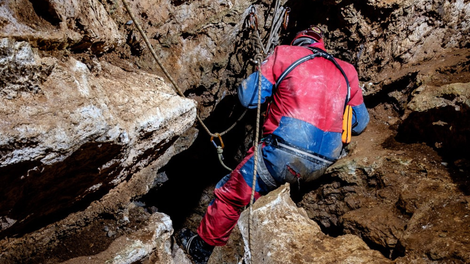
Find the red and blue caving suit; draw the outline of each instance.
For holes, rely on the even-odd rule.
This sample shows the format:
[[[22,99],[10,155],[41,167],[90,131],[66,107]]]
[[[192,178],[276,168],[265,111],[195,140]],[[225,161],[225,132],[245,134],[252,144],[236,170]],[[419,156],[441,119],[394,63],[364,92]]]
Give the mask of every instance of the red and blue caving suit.
[[[278,78],[294,61],[313,53],[305,47],[281,45],[277,47],[262,65],[261,102],[265,102],[267,97],[273,97],[268,109],[263,129],[264,136],[259,149],[255,199],[273,190],[284,183],[315,179],[322,175],[327,167],[333,163],[340,155],[343,145],[341,138],[343,113],[347,91],[347,87],[345,79],[334,63],[322,57],[318,57],[302,63],[286,76],[274,92],[273,88]],[[242,209],[250,202],[254,163],[254,155],[252,147],[242,162],[228,175],[219,181],[214,192],[216,197],[211,203],[198,229],[199,236],[209,244],[215,246],[225,246],[231,232],[238,220]],[[356,70],[349,63],[336,59],[348,78],[351,89],[351,98],[348,104],[353,107],[353,134],[362,133],[369,121],[369,115],[364,104]],[[239,99],[245,107],[256,108],[258,100],[258,72],[255,72],[242,82],[238,89]],[[325,50],[323,43],[315,43],[310,46]]]

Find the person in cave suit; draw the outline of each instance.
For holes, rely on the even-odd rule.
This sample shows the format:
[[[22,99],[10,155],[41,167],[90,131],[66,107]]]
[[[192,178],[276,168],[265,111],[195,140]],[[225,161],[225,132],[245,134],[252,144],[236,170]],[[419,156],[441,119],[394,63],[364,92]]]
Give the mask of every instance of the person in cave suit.
[[[331,60],[320,56],[299,63],[298,60],[312,54],[315,49],[325,52],[323,33],[318,27],[311,27],[296,34],[290,45],[278,45],[261,65],[261,103],[266,102],[268,98],[272,98],[267,108],[265,121],[263,127],[263,137],[258,148],[259,149],[255,200],[287,182],[294,183],[316,179],[322,175],[327,168],[340,157],[343,148],[342,135],[343,116],[346,105],[352,106],[352,134],[360,134],[369,123],[369,115],[363,101],[363,97],[355,67],[348,63],[334,58],[338,65]],[[254,148],[252,147],[243,160],[231,173],[219,181],[214,192],[215,198],[208,207],[195,236],[186,244],[186,249],[197,263],[205,263],[210,255],[214,246],[222,246],[226,244],[230,234],[239,218],[242,208],[250,202],[253,178],[254,160]],[[258,107],[258,84],[259,72],[255,72],[242,82],[238,89],[239,99],[242,105],[250,109]],[[294,63],[298,64],[276,85],[282,74]],[[350,100],[345,99],[349,96]]]

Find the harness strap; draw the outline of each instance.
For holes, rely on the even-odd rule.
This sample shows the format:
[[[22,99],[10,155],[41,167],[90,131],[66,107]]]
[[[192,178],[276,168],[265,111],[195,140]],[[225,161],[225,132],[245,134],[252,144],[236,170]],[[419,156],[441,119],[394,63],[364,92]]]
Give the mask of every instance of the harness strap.
[[[343,121],[342,142],[345,144],[349,144],[351,140],[352,128],[353,127],[352,122],[353,111],[351,106],[348,105],[350,100],[351,92],[350,84],[348,79],[344,71],[332,55],[326,52],[321,49],[314,47],[306,47],[314,53],[309,55],[308,55],[297,60],[290,65],[279,77],[274,86],[274,90],[276,90],[285,77],[295,68],[302,63],[315,58],[316,57],[322,57],[332,62],[342,74],[345,80],[347,87],[347,94],[345,100],[343,114]]]
[[[293,63],[281,74],[276,83],[274,87],[274,90],[278,90],[277,89],[279,85],[286,76],[296,67],[302,63],[309,60],[319,56],[318,53],[314,53],[301,58],[297,60]]]
[[[313,47],[309,47],[307,48],[313,52],[313,54],[308,55],[297,60],[288,67],[279,77],[274,87],[274,90],[278,90],[277,89],[279,85],[286,76],[295,68],[302,63],[315,58],[316,57],[322,57],[329,60],[330,61],[339,69],[345,80],[347,85],[347,94],[345,102],[345,108],[350,99],[350,84],[347,77],[345,73],[338,63],[332,55],[318,48]]]
[[[310,50],[315,53],[316,52],[322,57],[323,57],[329,60],[334,63],[343,76],[346,82],[347,86],[347,94],[345,106],[345,108],[350,99],[350,84],[348,79],[344,71],[332,55],[318,48],[314,47],[309,47]]]
[[[273,145],[273,146],[278,148],[283,149],[291,153],[311,161],[319,161],[324,163],[328,165],[330,165],[336,161],[336,159],[334,159],[315,153],[304,150],[283,140],[283,139],[275,135],[271,134],[267,136],[262,140],[268,145]]]
[[[303,157],[309,160],[314,160],[322,162],[328,165],[328,166],[334,163],[333,162],[333,161],[325,159],[326,158],[322,157],[319,155],[312,154],[304,151],[296,147],[294,147],[278,142],[277,145],[278,148],[286,150],[298,156]]]
[[[291,154],[318,164],[319,162],[323,164],[327,167],[334,163],[336,160],[328,158],[318,154],[316,154],[302,150],[285,142],[280,138],[276,136],[271,134],[261,140],[267,145],[271,145],[275,148],[282,150]],[[265,161],[263,156],[262,149],[263,144],[259,144],[257,151],[257,161],[258,159],[257,168],[257,172],[262,181],[263,181],[270,190],[274,190],[279,186],[267,168]],[[319,176],[324,173],[321,173]]]

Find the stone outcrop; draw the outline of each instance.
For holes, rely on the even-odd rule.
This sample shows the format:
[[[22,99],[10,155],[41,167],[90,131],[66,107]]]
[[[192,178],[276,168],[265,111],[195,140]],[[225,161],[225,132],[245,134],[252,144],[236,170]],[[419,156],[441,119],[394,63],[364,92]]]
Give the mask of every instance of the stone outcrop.
[[[173,248],[171,238],[173,231],[171,219],[167,215],[160,213],[154,213],[147,221],[147,225],[128,236],[122,236],[118,238],[105,250],[94,256],[86,256],[74,258],[61,263],[64,264],[79,264],[83,263],[96,264],[108,263],[113,264],[130,264],[138,262],[158,263],[177,264],[190,264],[190,261],[179,247]]]
[[[286,185],[257,200],[252,211],[253,225],[249,236],[249,210],[245,210],[242,214],[238,224],[245,247],[245,252],[249,251],[248,257],[254,263],[392,263],[387,259],[378,252],[370,249],[359,237],[352,235],[347,235],[336,237],[331,237],[324,234],[318,225],[308,217],[304,209],[297,207],[290,197],[289,185]],[[208,263],[236,263],[231,259],[233,254],[223,254],[224,247],[216,249],[223,252],[215,252]],[[248,243],[251,234],[251,243],[248,249]],[[238,253],[243,256],[243,252]]]
[[[378,120],[373,120],[367,130],[360,136],[355,138],[349,148],[349,156],[340,160],[330,167],[321,182],[317,183],[315,189],[304,196],[298,205],[305,208],[309,217],[319,223],[326,232],[334,234],[341,233],[353,234],[360,237],[370,246],[398,263],[410,263],[416,261],[451,261],[464,264],[470,260],[469,249],[467,241],[470,207],[467,185],[450,167],[432,148],[423,144],[406,144],[395,141],[392,131],[384,121],[390,115],[380,107],[371,111],[371,116],[383,116]]]
[[[470,26],[467,22],[470,17],[470,4],[462,0],[441,1],[419,0],[412,1],[406,0],[396,1],[368,1],[364,2],[344,1],[323,1],[324,3],[314,3],[320,20],[335,19],[339,28],[331,27],[328,37],[328,47],[338,55],[342,53],[357,66],[360,75],[364,82],[364,89],[366,93],[371,95],[378,92],[384,87],[413,73],[418,75],[417,81],[428,78],[431,73],[435,80],[446,78],[448,82],[455,82],[450,79],[462,77],[456,64],[447,65],[448,61],[457,60],[465,64],[465,56],[461,55],[462,49],[468,45]],[[431,72],[437,68],[444,69],[449,66],[458,72]]]
[[[5,1],[0,7],[0,11],[2,27],[0,34],[1,37],[9,37],[20,40],[26,40],[34,46],[40,47],[45,50],[51,50],[56,49],[60,50],[69,49],[76,51],[84,51],[89,49],[96,54],[100,54],[123,44],[125,39],[124,34],[118,30],[118,26],[114,20],[109,16],[107,11],[99,1],[68,1],[42,0],[33,2],[25,0],[18,1]]]
[[[398,132],[398,138],[406,142],[414,142],[418,141],[425,142],[429,145],[433,146],[443,155],[457,160],[462,158],[468,156],[467,151],[470,147],[469,136],[470,138],[470,124],[462,120],[469,120],[470,100],[470,83],[453,83],[441,86],[424,85],[417,88],[411,95],[411,99],[407,106],[405,114],[405,119]]]
[[[2,180],[0,212],[1,259],[8,262],[21,262],[31,256],[61,244],[64,237],[78,235],[85,226],[94,225],[97,220],[110,215],[123,222],[119,215],[128,209],[130,202],[166,180],[158,171],[173,156],[190,146],[198,134],[198,130],[190,129],[195,121],[197,103],[193,100],[180,97],[160,76],[164,75],[156,65],[120,1],[62,1],[48,0],[31,2],[32,1],[3,1],[0,5],[0,70],[0,176]],[[173,1],[129,1],[132,9],[161,58],[185,93],[188,88],[213,87],[195,97],[192,92],[187,93],[202,103],[201,114],[208,116],[210,109],[228,93],[218,89],[225,78],[226,55],[243,23],[241,15],[251,3],[243,1],[200,1],[182,5]]]
[[[89,209],[70,217],[62,223],[88,221],[106,211],[111,212],[128,204],[133,197],[147,193],[157,180],[157,171],[174,155],[188,146],[175,144],[179,137],[194,124],[196,112],[196,104],[193,100],[181,98],[157,76],[142,72],[127,72],[106,62],[97,62],[95,72],[91,72],[85,64],[73,58],[64,58],[60,60],[53,58],[39,58],[27,43],[4,39],[2,49],[7,54],[5,68],[17,65],[28,81],[22,82],[36,85],[17,85],[13,81],[3,86],[0,110],[2,131],[0,139],[1,152],[0,163],[1,177],[5,184],[1,187],[2,202],[0,206],[2,228],[1,233],[3,237],[23,233],[27,230],[37,228],[36,222],[51,223],[56,217],[65,216],[72,209]],[[94,199],[98,202],[89,206]]]

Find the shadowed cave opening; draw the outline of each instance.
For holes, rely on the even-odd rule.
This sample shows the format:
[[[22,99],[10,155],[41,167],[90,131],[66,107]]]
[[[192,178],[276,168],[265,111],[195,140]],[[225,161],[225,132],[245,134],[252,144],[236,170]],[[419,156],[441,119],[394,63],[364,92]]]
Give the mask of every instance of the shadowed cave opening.
[[[203,190],[216,184],[222,177],[230,172],[222,166],[218,159],[216,148],[211,141],[211,138],[200,124],[198,124],[199,133],[194,143],[186,150],[172,158],[167,165],[160,169],[160,173],[165,173],[169,180],[160,186],[151,190],[147,195],[143,196],[140,200],[148,206],[152,205],[158,208],[158,210],[167,214],[171,217],[175,231],[182,228],[186,218],[193,212],[198,205]],[[246,135],[251,134],[252,130],[246,128],[255,118],[255,111],[248,111],[242,120],[235,127],[222,137],[225,146],[223,154],[225,165],[233,169],[243,157],[246,151],[243,147],[245,144]],[[229,127],[240,117],[244,110],[242,106],[237,102],[238,98],[234,96],[226,96],[219,104],[211,116],[203,121],[212,133],[225,131]],[[215,144],[220,145],[219,139],[214,139]]]

